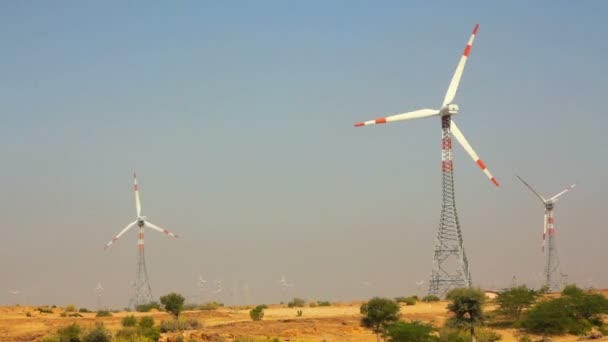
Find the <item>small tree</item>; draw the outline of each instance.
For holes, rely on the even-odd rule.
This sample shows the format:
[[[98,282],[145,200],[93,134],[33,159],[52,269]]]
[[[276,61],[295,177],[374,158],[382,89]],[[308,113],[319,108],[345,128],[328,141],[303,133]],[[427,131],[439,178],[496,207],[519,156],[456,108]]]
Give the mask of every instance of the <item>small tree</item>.
[[[128,315],[130,316],[126,316],[122,319],[121,323],[123,327],[132,327],[136,325],[137,323],[137,321],[134,315]]]
[[[265,306],[263,305],[259,305],[254,308],[255,309],[250,310],[250,318],[251,316],[252,320],[257,321],[262,320],[264,316],[264,310]]]
[[[360,309],[361,314],[365,315],[362,320],[362,324],[367,327],[370,327],[377,336],[377,340],[380,341],[380,335],[386,328],[390,324],[399,320],[399,311],[400,309],[398,304],[392,300],[387,298],[374,297],[367,303],[362,305]]]
[[[418,321],[414,321],[408,323],[399,321],[388,326],[386,334],[390,342],[433,342],[438,341],[438,337],[432,334],[434,330],[431,324],[425,324]]]
[[[110,342],[111,338],[110,334],[105,328],[103,324],[97,324],[95,328],[87,333],[82,340],[82,342]]]
[[[480,289],[474,288],[457,288],[448,292],[447,299],[451,301],[448,305],[448,310],[454,314],[454,317],[447,323],[450,325],[461,328],[468,328],[471,334],[472,340],[475,341],[475,326],[483,323],[483,305],[485,302],[485,294]]]
[[[531,289],[529,289],[524,285],[513,287],[513,288],[506,289],[498,293],[496,300],[499,308],[499,312],[513,319],[519,319],[524,309],[531,307],[539,296],[537,292]]]
[[[173,314],[177,318],[183,309],[185,298],[181,295],[177,293],[171,293],[160,297],[160,303],[164,306],[165,310]]]

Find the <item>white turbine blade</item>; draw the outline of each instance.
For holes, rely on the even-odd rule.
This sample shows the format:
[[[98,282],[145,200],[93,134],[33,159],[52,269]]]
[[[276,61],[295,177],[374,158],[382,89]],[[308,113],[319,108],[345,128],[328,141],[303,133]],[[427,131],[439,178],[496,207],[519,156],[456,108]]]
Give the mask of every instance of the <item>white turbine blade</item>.
[[[131,228],[136,225],[137,221],[134,221],[126,226],[126,227],[115,236],[113,237],[111,241],[107,243],[104,249],[106,249],[108,248],[116,241],[126,232]]]
[[[474,29],[461,58],[458,64],[445,96],[442,107],[452,102],[456,95],[465,65],[467,60],[476,35],[480,24],[477,24]]]
[[[389,122],[408,120],[423,118],[439,115],[439,111],[432,109],[423,109],[414,111],[376,119],[368,121],[356,123],[354,126],[357,127],[377,124],[381,124]]]
[[[519,180],[523,183],[534,193],[545,203],[546,201],[543,196],[542,196],[536,191],[524,180],[520,177],[521,176],[516,175]]]
[[[157,226],[153,224],[148,221],[144,221],[146,227],[153,229],[157,231],[165,234],[170,236],[174,238],[178,238],[178,235],[175,234],[167,230]]]
[[[576,185],[577,184],[572,184],[572,185],[568,187],[561,192],[549,199],[553,201],[558,199],[558,197],[559,197],[575,187]]]
[[[457,126],[452,119],[451,126],[451,131],[455,137],[465,150],[476,163],[487,177],[497,186],[499,186],[498,182],[492,175],[486,167],[482,160],[478,156]]]
[[[134,173],[134,188],[136,207],[137,213],[137,217],[140,217],[141,215],[141,204],[138,186],[137,177],[136,173]]]

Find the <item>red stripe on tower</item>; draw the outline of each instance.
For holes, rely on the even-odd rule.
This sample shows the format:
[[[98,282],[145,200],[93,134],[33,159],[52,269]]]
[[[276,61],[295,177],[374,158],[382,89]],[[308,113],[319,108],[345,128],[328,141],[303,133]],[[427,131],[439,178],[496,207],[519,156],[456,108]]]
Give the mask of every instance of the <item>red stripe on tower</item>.
[[[485,170],[486,168],[486,166],[480,158],[478,161],[477,159],[477,163],[482,170]]]
[[[497,180],[493,177],[492,176],[491,181],[497,186],[499,186],[499,184]]]
[[[468,57],[470,53],[471,47],[471,45],[467,45],[465,48],[464,53],[463,51],[463,56]]]
[[[364,123],[362,122],[361,122],[354,124],[355,127],[359,127],[364,126]]]
[[[548,219],[548,223],[551,224],[555,223],[554,222],[554,218],[553,217],[549,217]]]
[[[476,35],[478,31],[479,25],[480,24],[476,24],[476,25],[473,31],[473,35]]]
[[[169,234],[169,231],[165,229],[164,231],[163,229],[164,234]]]
[[[378,118],[380,119],[376,119],[375,122],[377,124],[383,124],[387,122],[386,118]]]

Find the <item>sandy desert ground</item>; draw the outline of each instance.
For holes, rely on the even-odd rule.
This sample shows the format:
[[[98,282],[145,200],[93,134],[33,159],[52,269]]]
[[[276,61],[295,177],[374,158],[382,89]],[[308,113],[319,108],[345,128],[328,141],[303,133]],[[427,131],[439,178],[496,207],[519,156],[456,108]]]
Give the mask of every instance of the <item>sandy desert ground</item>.
[[[360,326],[361,316],[359,312],[360,302],[351,303],[336,303],[329,307],[304,307],[302,317],[297,317],[297,308],[288,308],[283,305],[271,305],[265,311],[264,321],[252,322],[247,309],[221,308],[215,311],[187,311],[183,315],[190,318],[195,318],[203,323],[203,328],[195,331],[187,331],[183,333],[186,341],[191,337],[200,341],[220,334],[229,341],[238,336],[263,336],[278,337],[285,341],[351,341],[358,342],[377,341],[370,330]],[[152,315],[157,323],[170,317],[164,312],[143,313],[132,313],[124,312],[114,313],[112,317],[96,318],[94,313],[82,313],[83,317],[72,318],[60,317],[61,308],[56,308],[52,314],[41,313],[34,307],[18,307],[0,307],[0,341],[41,341],[42,337],[74,322],[84,326],[92,325],[100,320],[108,329],[115,330],[120,328],[120,321],[124,316],[133,314],[137,316]],[[445,301],[436,303],[419,303],[414,306],[401,306],[403,320],[420,320],[440,327],[447,317]],[[502,342],[517,342],[517,331],[509,329],[501,329],[497,330],[503,337]],[[572,336],[555,337],[553,341],[576,341],[578,337]],[[173,341],[177,334],[163,335],[163,341]],[[29,312],[33,317],[25,316]]]

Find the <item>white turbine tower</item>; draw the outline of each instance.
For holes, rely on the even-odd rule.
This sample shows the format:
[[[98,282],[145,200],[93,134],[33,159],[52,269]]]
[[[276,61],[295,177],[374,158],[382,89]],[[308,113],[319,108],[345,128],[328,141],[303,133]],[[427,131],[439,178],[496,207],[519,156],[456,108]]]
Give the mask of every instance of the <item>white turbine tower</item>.
[[[562,275],[559,269],[559,262],[555,240],[555,233],[553,212],[555,204],[561,196],[576,186],[576,184],[571,185],[552,197],[546,199],[535,190],[525,181],[521,177],[517,176],[523,184],[529,188],[543,203],[545,210],[543,229],[543,234],[542,251],[545,252],[545,240],[547,240],[548,250],[545,269],[545,278],[544,285],[548,286],[551,290],[556,291],[561,290],[563,284]]]
[[[101,310],[102,309],[101,298],[104,292],[104,288],[102,287],[101,282],[98,282],[97,286],[93,289],[96,295],[96,305],[97,311]]]
[[[286,277],[283,274],[280,279],[278,281],[279,286],[281,287],[281,291],[286,302],[289,300],[287,296],[287,292],[290,287],[293,287],[293,283],[287,281]]]
[[[138,227],[138,262],[136,279],[133,286],[133,296],[130,301],[130,306],[133,307],[140,304],[146,304],[152,301],[152,296],[146,268],[144,252],[144,228],[149,228],[177,239],[178,236],[163,228],[157,226],[148,221],[146,216],[142,216],[142,210],[137,179],[137,176],[134,172],[134,189],[137,219],[130,223],[106,244],[105,249],[109,248],[111,246],[123,235],[130,229],[136,226]]]
[[[452,134],[459,143],[494,185],[499,186],[498,182],[492,175],[453,120],[452,117],[458,113],[459,107],[453,102],[455,98],[463,72],[479,27],[476,25],[467,43],[450,83],[440,108],[436,109],[422,109],[368,121],[356,123],[355,127],[381,124],[392,122],[432,117],[440,117],[442,127],[442,193],[443,197],[439,229],[435,246],[432,274],[429,284],[429,294],[440,296],[446,293],[450,289],[456,287],[468,287],[472,285],[468,262],[464,248],[463,239],[456,209],[454,185],[452,149]]]

